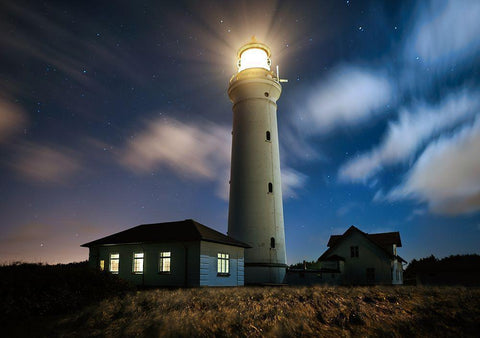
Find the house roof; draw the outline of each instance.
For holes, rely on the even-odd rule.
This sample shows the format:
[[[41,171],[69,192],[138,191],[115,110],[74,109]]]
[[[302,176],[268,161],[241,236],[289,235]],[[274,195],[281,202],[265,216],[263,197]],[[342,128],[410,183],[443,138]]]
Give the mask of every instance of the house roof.
[[[88,247],[104,245],[125,244],[151,243],[160,242],[187,241],[200,241],[200,240],[230,245],[239,247],[250,248],[248,244],[241,242],[197,222],[191,219],[186,219],[188,220],[161,223],[147,224],[140,225],[99,239],[94,241],[83,244],[82,247]]]
[[[400,236],[399,232],[391,232],[385,233],[369,234],[362,231],[352,225],[343,235],[333,235],[331,236],[327,245],[329,248],[326,252],[321,255],[318,260],[329,260],[330,255],[334,248],[338,245],[353,232],[358,232],[364,236],[370,241],[378,247],[390,257],[398,259],[401,261],[406,262],[404,259],[397,255],[394,255],[388,250],[391,245],[395,244],[399,247],[401,247],[401,243]]]
[[[384,233],[370,234],[362,232],[366,236],[377,244],[381,246],[389,246],[394,244],[398,247],[402,246],[399,232],[390,232]],[[334,246],[338,240],[340,240],[345,234],[343,235],[333,235],[331,236],[327,245],[329,247]],[[351,226],[356,229],[360,231],[357,227]]]

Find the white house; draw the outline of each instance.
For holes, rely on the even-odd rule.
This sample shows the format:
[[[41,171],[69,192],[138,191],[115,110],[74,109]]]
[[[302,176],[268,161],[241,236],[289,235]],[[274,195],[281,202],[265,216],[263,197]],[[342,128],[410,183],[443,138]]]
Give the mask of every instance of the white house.
[[[244,285],[244,250],[248,245],[201,224],[192,219],[181,221],[140,225],[126,230],[82,245],[89,248],[89,264],[93,267],[108,271],[137,285],[154,286],[240,286]]]
[[[374,285],[403,284],[403,268],[402,264],[407,262],[397,255],[397,248],[402,246],[399,232],[394,232],[370,234],[363,232],[354,226],[352,226],[342,235],[332,235],[327,245],[330,248],[318,258],[320,277],[323,272],[332,284],[355,285]]]

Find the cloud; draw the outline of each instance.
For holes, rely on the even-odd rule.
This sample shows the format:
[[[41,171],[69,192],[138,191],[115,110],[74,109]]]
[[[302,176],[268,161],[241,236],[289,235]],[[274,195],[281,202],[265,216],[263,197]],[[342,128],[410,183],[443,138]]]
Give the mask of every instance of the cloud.
[[[417,217],[419,217],[425,214],[426,214],[427,210],[423,209],[414,209],[406,219],[408,221],[410,221]]]
[[[388,77],[380,71],[375,71],[357,66],[339,66],[330,74],[326,80],[319,83],[307,92],[306,97],[302,100],[306,102],[304,109],[306,117],[299,123],[304,124],[309,129],[313,129],[312,132],[325,132],[339,126],[354,125],[365,121],[377,114],[381,112],[381,108],[388,104],[392,99],[392,94],[393,90],[392,85]]]
[[[72,177],[76,173],[81,170],[81,165],[78,159],[78,154],[66,148],[60,147],[55,147],[44,145],[38,145],[30,143],[25,143],[17,147],[16,151],[18,155],[13,160],[10,164],[18,174],[24,178],[36,183],[53,184],[63,184],[68,182]]]
[[[421,155],[407,175],[403,183],[389,192],[385,198],[389,200],[415,199],[427,203],[432,212],[440,214],[459,214],[480,211],[480,117],[473,125],[465,127],[452,136],[442,138],[431,143]]]
[[[94,74],[105,72],[120,74],[127,81],[138,85],[145,81],[145,68],[134,59],[133,54],[124,48],[118,48],[118,38],[114,38],[107,30],[105,35],[99,33],[104,31],[102,24],[91,21],[84,25],[80,22],[76,23],[81,25],[82,35],[77,34],[63,19],[65,15],[64,10],[51,5],[48,10],[49,15],[38,11],[35,6],[21,5],[15,2],[3,3],[0,9],[0,30],[7,33],[0,35],[0,45],[1,49],[9,52],[2,54],[6,59],[16,65],[21,59],[23,63],[33,64],[37,62],[53,72],[62,72],[68,80],[96,94],[106,92],[109,88],[99,81]],[[30,83],[25,81],[19,82],[16,76],[10,74],[8,90],[27,96],[31,95]],[[63,85],[57,85],[52,82],[49,87],[63,92]],[[80,55],[79,50],[90,56],[87,60]],[[36,92],[40,88],[35,88]]]
[[[168,168],[189,178],[215,180],[220,172],[229,166],[230,160],[231,133],[229,128],[210,123],[204,123],[196,125],[184,123],[173,119],[158,119],[146,123],[146,129],[137,136],[129,141],[120,162],[133,171],[141,173],[150,171],[162,166]]]
[[[26,126],[27,122],[27,115],[22,108],[18,105],[14,104],[9,101],[5,99],[0,98],[0,143],[4,142],[11,136],[17,132],[22,128]]]
[[[364,181],[380,171],[384,166],[396,164],[409,159],[431,138],[446,130],[455,126],[474,116],[480,108],[479,93],[475,92],[462,90],[449,96],[443,101],[436,105],[422,103],[410,109],[401,109],[398,121],[389,123],[388,129],[380,145],[348,162],[339,169],[339,178],[343,181]]]
[[[163,168],[169,170],[186,179],[209,181],[216,182],[216,194],[224,200],[228,200],[229,192],[229,185],[231,149],[231,128],[209,122],[197,123],[186,123],[173,119],[162,119],[145,121],[145,129],[133,139],[129,140],[120,155],[120,163],[129,169],[140,174]],[[285,196],[296,196],[295,191],[302,188],[306,180],[306,176],[289,167],[282,167],[282,186]]]
[[[357,202],[349,202],[337,209],[337,216],[344,216],[350,213],[351,213],[351,211],[357,208],[358,209],[362,208],[362,204],[361,204]]]
[[[475,55],[480,51],[480,37],[478,33],[480,30],[480,2],[473,0],[456,0],[454,1],[438,1],[420,2],[417,9],[416,21],[410,37],[407,41],[405,52],[407,57],[413,60],[418,56],[421,60],[432,66],[437,65],[455,60],[459,62]]]
[[[281,170],[282,190],[283,198],[290,197],[292,198],[297,196],[297,191],[304,187],[307,180],[307,176],[291,168],[286,167]]]
[[[58,230],[54,228],[54,226],[50,224],[38,223],[24,223],[26,224],[21,224],[15,227],[14,231],[12,231],[8,234],[3,237],[0,241],[3,245],[10,244],[17,246],[26,242],[41,242],[53,237]]]

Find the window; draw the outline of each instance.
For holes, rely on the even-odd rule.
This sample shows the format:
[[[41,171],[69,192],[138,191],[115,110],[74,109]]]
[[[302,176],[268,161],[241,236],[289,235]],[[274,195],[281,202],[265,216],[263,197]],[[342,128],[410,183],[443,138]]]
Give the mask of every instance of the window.
[[[273,185],[270,181],[268,184],[268,192],[271,193],[273,192]]]
[[[170,273],[171,269],[171,252],[160,252],[159,257],[159,272],[162,273]]]
[[[229,254],[225,253],[218,253],[217,256],[217,275],[222,275],[226,276],[229,275]]]
[[[357,246],[352,246],[350,247],[351,253],[351,257],[359,257],[359,247]]]
[[[270,131],[266,131],[266,141],[270,141],[271,139]]]
[[[104,271],[105,267],[105,262],[104,260],[100,260],[99,265],[100,271]]]
[[[271,237],[270,242],[270,246],[271,248],[275,248],[275,241],[274,237]]]
[[[113,254],[110,254],[110,272],[114,274],[118,274],[119,272],[119,254],[117,253]]]
[[[138,274],[143,274],[144,268],[144,253],[134,253],[133,256],[133,273]]]

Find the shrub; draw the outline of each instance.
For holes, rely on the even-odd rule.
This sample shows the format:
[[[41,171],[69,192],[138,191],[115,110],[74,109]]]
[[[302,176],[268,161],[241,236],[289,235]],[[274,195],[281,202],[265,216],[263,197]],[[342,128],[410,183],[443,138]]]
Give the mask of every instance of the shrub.
[[[86,262],[77,263],[50,265],[23,263],[17,263],[0,267],[0,316],[10,318],[22,318],[26,316],[47,315],[68,313],[77,310],[90,303],[104,299],[113,295],[124,294],[134,289],[133,286],[113,275],[90,268]]]

